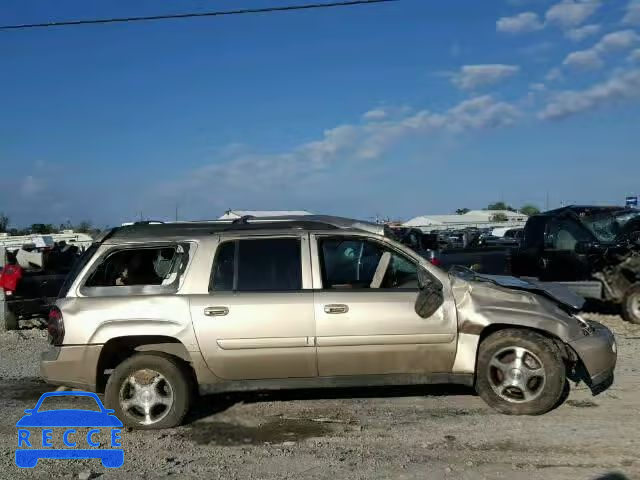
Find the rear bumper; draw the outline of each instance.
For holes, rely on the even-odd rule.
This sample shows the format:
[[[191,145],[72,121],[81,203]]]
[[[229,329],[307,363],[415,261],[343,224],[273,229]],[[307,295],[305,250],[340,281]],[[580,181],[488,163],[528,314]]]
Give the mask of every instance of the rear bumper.
[[[573,340],[568,343],[571,348],[575,351],[581,361],[585,371],[585,380],[594,394],[600,393],[608,388],[612,384],[617,357],[617,345],[613,333],[605,326],[597,322],[590,321],[589,323],[593,329],[593,333]]]
[[[96,378],[98,359],[103,345],[82,345],[78,346],[52,346],[46,351],[41,354],[40,367],[40,373],[45,382],[54,385],[62,385],[81,389],[87,391],[95,391],[96,385]]]

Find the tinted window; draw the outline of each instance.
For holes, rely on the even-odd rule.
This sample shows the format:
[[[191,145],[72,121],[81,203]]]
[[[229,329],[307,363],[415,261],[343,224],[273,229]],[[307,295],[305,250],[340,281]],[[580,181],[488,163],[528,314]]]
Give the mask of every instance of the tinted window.
[[[295,238],[240,240],[223,244],[218,252],[213,270],[212,285],[212,290],[225,291],[233,290],[242,291],[293,291],[302,289],[301,254],[300,240]]]
[[[418,287],[417,270],[417,265],[407,258],[377,243],[365,240],[342,238],[331,238],[319,240],[320,247],[321,261],[324,288],[414,288]]]
[[[227,242],[220,245],[217,252],[211,282],[210,290],[228,291],[234,289],[234,272],[235,252],[236,242]]]
[[[166,280],[173,281],[175,276],[171,274],[177,270],[178,256],[175,247],[161,247],[159,248],[141,248],[121,250],[108,255],[94,271],[86,282],[84,287],[103,287],[145,285],[163,285]]]

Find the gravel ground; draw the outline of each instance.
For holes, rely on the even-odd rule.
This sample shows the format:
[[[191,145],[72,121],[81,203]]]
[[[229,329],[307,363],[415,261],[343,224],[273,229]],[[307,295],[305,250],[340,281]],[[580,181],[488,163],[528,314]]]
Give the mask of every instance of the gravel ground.
[[[511,417],[498,414],[465,389],[406,388],[292,392],[275,394],[207,397],[200,400],[187,425],[171,430],[150,432],[122,431],[125,465],[119,470],[105,470],[97,460],[71,461],[42,460],[34,470],[19,470],[13,463],[16,435],[15,424],[25,408],[32,408],[41,394],[52,389],[38,380],[38,355],[46,346],[43,330],[25,330],[0,334],[0,409],[0,478],[96,478],[121,480],[143,478],[270,478],[430,479],[640,479],[640,404],[640,326],[629,325],[616,316],[591,314],[587,316],[605,323],[616,332],[620,357],[613,387],[595,398],[582,386],[574,387],[568,400],[561,407],[542,417]]]

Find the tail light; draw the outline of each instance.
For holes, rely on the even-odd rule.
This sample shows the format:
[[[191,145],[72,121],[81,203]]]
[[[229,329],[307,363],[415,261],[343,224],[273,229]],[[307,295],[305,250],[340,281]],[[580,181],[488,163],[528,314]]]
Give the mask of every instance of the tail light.
[[[427,258],[429,262],[435,266],[436,266],[440,267],[442,264],[441,260],[437,258],[434,251],[430,251],[428,252],[428,256]]]
[[[64,329],[63,315],[59,308],[53,306],[49,312],[47,329],[48,331],[48,340],[51,345],[58,345],[62,344],[64,337],[65,332]]]

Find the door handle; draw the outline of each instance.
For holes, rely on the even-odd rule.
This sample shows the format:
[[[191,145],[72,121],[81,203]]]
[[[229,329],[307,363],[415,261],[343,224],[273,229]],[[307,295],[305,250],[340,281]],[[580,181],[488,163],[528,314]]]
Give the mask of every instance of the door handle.
[[[204,310],[204,314],[207,316],[224,316],[228,314],[229,312],[229,308],[225,306],[215,306],[211,307],[206,307]]]
[[[347,313],[349,310],[348,306],[344,304],[328,304],[324,306],[324,312],[328,314],[338,314]]]

